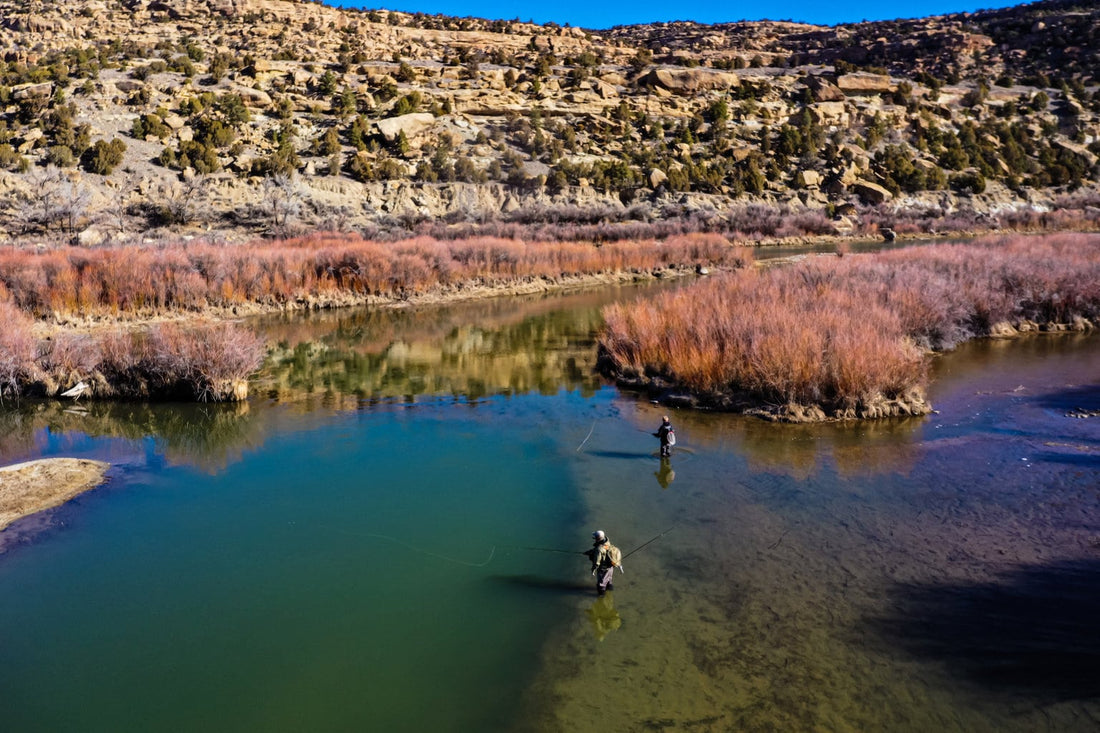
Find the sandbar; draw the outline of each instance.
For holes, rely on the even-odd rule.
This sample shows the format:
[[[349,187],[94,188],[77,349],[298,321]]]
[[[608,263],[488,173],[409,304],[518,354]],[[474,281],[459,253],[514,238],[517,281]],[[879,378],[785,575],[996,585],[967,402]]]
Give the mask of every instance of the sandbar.
[[[78,458],[48,458],[0,467],[0,532],[20,518],[63,504],[78,495],[103,483],[109,464],[104,462]]]

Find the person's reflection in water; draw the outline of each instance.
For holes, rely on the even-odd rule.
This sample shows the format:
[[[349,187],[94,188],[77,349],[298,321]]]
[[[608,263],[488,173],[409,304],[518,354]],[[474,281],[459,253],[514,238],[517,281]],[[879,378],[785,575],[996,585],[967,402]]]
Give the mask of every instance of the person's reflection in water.
[[[658,482],[664,490],[668,487],[675,478],[675,473],[671,467],[670,458],[666,456],[660,459],[660,467],[655,473]]]
[[[613,592],[608,592],[599,596],[590,608],[585,611],[592,625],[597,641],[601,641],[611,632],[620,628],[622,621],[617,611],[614,607]]]

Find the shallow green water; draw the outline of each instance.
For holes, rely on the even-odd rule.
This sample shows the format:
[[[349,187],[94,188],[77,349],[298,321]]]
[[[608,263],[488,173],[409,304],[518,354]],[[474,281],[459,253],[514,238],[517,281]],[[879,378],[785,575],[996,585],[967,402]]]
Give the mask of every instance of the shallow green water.
[[[5,463],[45,455],[100,456],[113,463],[110,483],[52,512],[23,521],[0,535],[0,698],[7,730],[216,730],[618,730],[1096,730],[1100,719],[1095,669],[1100,649],[1093,627],[1100,599],[1100,422],[1066,417],[1075,407],[1100,408],[1100,340],[1068,337],[970,345],[937,361],[932,400],[940,413],[923,419],[852,426],[791,427],[724,415],[672,412],[680,442],[670,463],[661,465],[651,435],[664,409],[601,385],[591,374],[599,305],[639,293],[628,290],[385,314],[343,313],[261,325],[284,343],[261,378],[259,395],[244,407],[40,405],[0,414],[0,455]],[[597,601],[582,557],[547,550],[580,551],[597,525],[627,551],[672,530],[628,559],[611,597]]]

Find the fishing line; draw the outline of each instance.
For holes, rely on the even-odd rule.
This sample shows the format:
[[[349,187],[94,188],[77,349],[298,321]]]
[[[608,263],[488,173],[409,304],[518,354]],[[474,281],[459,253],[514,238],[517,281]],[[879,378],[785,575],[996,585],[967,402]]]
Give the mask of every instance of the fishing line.
[[[576,451],[577,453],[582,448],[591,436],[594,430],[595,425],[598,419],[593,422],[591,429],[586,437],[577,448]]]
[[[487,566],[495,556],[496,546],[492,546],[489,556],[484,562],[475,563],[437,553],[415,546],[396,538],[382,534],[353,532],[335,528],[336,532],[356,537],[378,539],[393,543],[418,553],[459,565],[478,568]]]

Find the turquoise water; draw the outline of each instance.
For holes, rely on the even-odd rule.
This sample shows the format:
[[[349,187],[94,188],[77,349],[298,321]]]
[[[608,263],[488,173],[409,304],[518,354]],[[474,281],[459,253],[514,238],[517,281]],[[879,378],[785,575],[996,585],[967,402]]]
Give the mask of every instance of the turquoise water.
[[[1100,719],[1096,680],[1100,461],[1100,418],[1069,418],[1075,408],[1100,409],[1100,339],[1066,337],[972,344],[937,360],[931,397],[939,412],[926,418],[852,425],[782,426],[734,416],[671,411],[680,441],[670,462],[661,464],[651,433],[666,409],[603,385],[591,373],[599,306],[635,290],[378,314],[348,312],[264,323],[281,345],[245,406],[33,405],[0,414],[2,463],[49,455],[99,456],[113,463],[109,484],[0,534],[0,698],[6,731],[220,730],[574,731],[689,730],[1090,731]],[[597,600],[581,551],[597,526],[628,552],[661,535],[626,560],[612,595]]]
[[[1,689],[7,730],[344,730],[376,726],[392,730],[492,730],[513,712],[511,698],[521,690],[546,627],[564,612],[560,592],[538,598],[494,576],[561,575],[563,554],[509,552],[504,545],[587,544],[574,487],[561,463],[559,445],[542,430],[551,415],[538,401],[496,399],[473,405],[432,404],[331,415],[321,425],[282,431],[213,475],[163,463],[154,445],[133,444],[130,463],[113,470],[110,484],[55,513],[55,527],[0,560]]]

